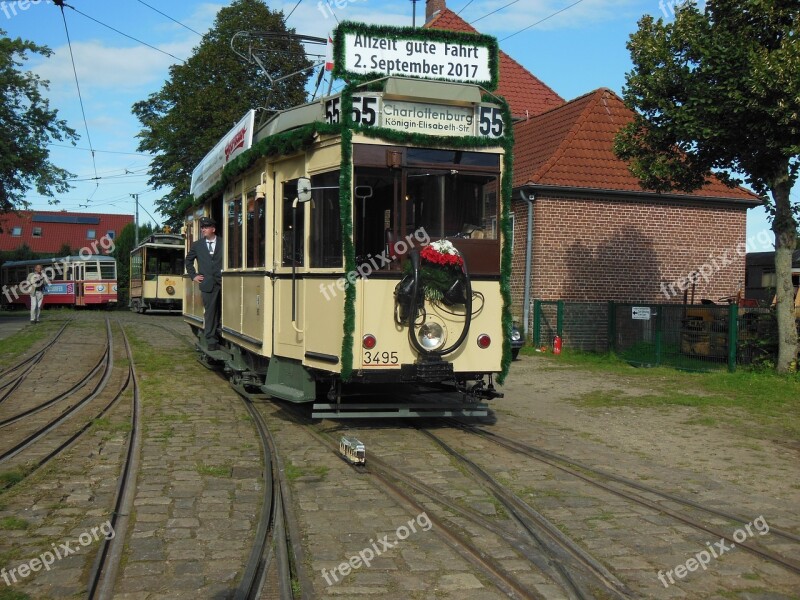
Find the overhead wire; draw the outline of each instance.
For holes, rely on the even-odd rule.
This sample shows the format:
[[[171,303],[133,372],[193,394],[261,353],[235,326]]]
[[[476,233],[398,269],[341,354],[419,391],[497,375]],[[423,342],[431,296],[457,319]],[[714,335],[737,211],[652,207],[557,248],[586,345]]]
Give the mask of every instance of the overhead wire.
[[[302,0],[298,0],[294,7],[293,8],[288,15],[287,15],[284,20],[285,24],[298,7],[301,4]]]
[[[577,1],[559,10],[536,22],[510,35],[503,38],[498,41],[503,41],[510,38],[531,28],[575,6],[584,0],[577,0]]]
[[[159,52],[168,56],[182,63],[186,61],[172,54],[127,34],[84,13],[72,6],[65,3],[61,3],[58,5],[62,7],[62,14],[64,5],[69,8],[100,25],[109,29],[125,37]]]
[[[469,2],[460,9],[456,14],[457,15],[459,15],[475,0],[469,0]]]
[[[95,177],[97,177],[97,170],[95,158],[95,154],[90,134],[83,101],[78,78],[71,41],[62,2],[58,5],[61,10],[62,20],[64,24],[65,32],[73,70],[81,111],[83,117],[85,129],[91,155]],[[93,196],[97,188],[92,193]]]
[[[118,151],[113,151],[93,149],[94,153],[103,153],[116,154],[138,156],[143,157],[152,158],[152,155],[148,154]],[[64,144],[60,144],[48,143],[47,145],[50,147],[56,147],[69,149],[73,149],[83,151],[92,151],[92,148],[84,148],[77,146],[68,145]]]
[[[203,34],[198,32],[192,28],[177,20],[171,17],[163,12],[141,0],[136,0],[140,3],[158,13],[190,31],[202,37]]]
[[[471,25],[498,12],[520,1],[518,0],[513,0],[513,1],[485,15],[468,23]]]

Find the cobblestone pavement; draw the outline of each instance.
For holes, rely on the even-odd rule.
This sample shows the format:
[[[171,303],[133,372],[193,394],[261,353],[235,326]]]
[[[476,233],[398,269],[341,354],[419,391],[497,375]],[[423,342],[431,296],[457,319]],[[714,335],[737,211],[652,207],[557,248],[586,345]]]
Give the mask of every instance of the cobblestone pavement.
[[[199,365],[187,342],[189,329],[178,316],[114,314],[129,334],[141,385],[144,437],[136,499],[114,598],[126,600],[231,598],[251,545],[262,495],[260,447],[252,421],[237,396],[219,376]],[[533,357],[514,362],[504,398],[493,402],[498,422],[488,427],[497,432],[731,512],[760,517],[773,526],[800,534],[800,466],[797,447],[739,436],[734,430],[691,424],[695,413],[691,408],[581,408],[569,400],[594,389],[635,389],[622,379],[582,373]],[[425,513],[415,514],[399,504],[370,476],[356,472],[315,439],[277,403],[259,402],[284,461],[304,539],[304,561],[313,582],[313,598],[456,598],[462,600],[504,597],[481,572],[446,544],[426,519],[429,513],[456,527],[533,591],[546,598],[563,598],[563,592],[495,535],[420,497]],[[665,587],[657,576],[659,572],[673,571],[718,539],[667,516],[595,488],[533,459],[514,454],[476,436],[442,427],[435,433],[495,476],[595,556],[642,598],[740,598],[744,600],[780,600],[799,597],[800,577],[737,547]],[[0,568],[15,568],[56,545],[78,537],[107,520],[127,431],[129,401],[123,402],[65,455],[0,496]],[[504,527],[512,527],[502,506],[410,422],[324,421],[320,426],[336,435],[349,432],[366,443],[368,456],[376,456]],[[96,543],[92,542],[75,554],[8,587],[0,578],[0,600],[12,590],[33,598],[77,598],[82,596]],[[757,531],[751,540],[797,560],[800,546]],[[343,573],[339,565],[369,548],[381,550],[371,562]],[[75,313],[82,327],[101,329],[104,313]],[[740,526],[724,519],[704,518],[716,528],[731,534]],[[114,362],[122,367],[124,360],[118,349]],[[385,535],[392,547],[377,544]],[[72,361],[76,373],[87,368]]]

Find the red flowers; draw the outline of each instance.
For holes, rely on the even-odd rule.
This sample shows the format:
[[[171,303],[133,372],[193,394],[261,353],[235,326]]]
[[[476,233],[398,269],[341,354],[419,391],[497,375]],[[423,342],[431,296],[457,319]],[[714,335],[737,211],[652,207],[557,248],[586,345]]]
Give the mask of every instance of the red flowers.
[[[441,266],[448,267],[461,267],[463,264],[463,259],[452,243],[447,240],[441,240],[424,247],[420,253],[421,258],[428,262]]]

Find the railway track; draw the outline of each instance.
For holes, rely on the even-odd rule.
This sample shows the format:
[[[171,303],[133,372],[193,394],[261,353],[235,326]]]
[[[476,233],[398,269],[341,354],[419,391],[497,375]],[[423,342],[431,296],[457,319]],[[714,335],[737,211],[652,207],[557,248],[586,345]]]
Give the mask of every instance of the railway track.
[[[593,467],[585,463],[564,456],[457,420],[450,421],[463,431],[479,436],[517,454],[521,454],[568,474],[593,486],[621,497],[659,513],[666,514],[683,523],[730,543],[732,547],[740,547],[757,556],[780,566],[792,572],[800,574],[800,561],[780,554],[748,541],[735,540],[731,534],[711,526],[692,516],[669,507],[665,502],[677,504],[684,508],[692,509],[743,524],[750,524],[753,519],[699,503],[672,493],[666,492],[652,486]],[[770,524],[769,530],[771,534],[800,545],[800,536],[789,531]],[[631,489],[655,496],[659,501],[652,500],[632,491]]]
[[[71,321],[71,319],[66,321],[51,340],[40,350],[31,356],[7,368],[0,372],[0,383],[4,379],[8,380],[0,384],[0,403],[4,402],[25,380],[28,376],[44,357],[55,345],[58,340]],[[14,377],[9,376],[16,371],[21,371]]]
[[[111,539],[103,538],[90,573],[87,590],[87,600],[108,600],[114,598],[114,586],[122,557],[130,516],[133,509],[142,440],[141,415],[142,411],[138,380],[132,353],[124,329],[119,325],[129,364],[127,378],[121,392],[131,388],[131,428],[127,439],[124,459],[116,490],[114,504],[110,520],[115,534]],[[119,398],[120,392],[103,411],[107,411]]]

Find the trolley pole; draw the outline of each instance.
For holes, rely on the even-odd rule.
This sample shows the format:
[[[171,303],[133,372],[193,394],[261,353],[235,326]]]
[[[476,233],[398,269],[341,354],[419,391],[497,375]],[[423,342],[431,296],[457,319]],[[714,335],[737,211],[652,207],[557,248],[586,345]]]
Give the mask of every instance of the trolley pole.
[[[138,194],[130,194],[130,196],[134,198],[135,202],[135,246],[133,247],[138,247],[139,243],[139,213]]]

